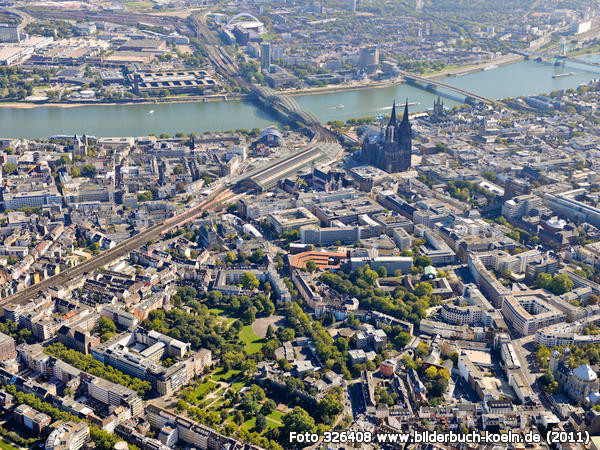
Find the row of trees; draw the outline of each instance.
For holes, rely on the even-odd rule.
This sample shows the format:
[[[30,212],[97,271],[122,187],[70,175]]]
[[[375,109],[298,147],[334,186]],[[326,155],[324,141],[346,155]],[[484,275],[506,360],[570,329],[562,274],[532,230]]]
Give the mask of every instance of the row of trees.
[[[55,343],[45,348],[45,353],[64,361],[69,364],[92,375],[100,377],[110,381],[127,387],[137,392],[140,396],[144,396],[151,390],[151,386],[149,382],[128,375],[95,359],[90,355],[86,355],[73,349],[69,349],[61,343]]]
[[[330,369],[345,376],[349,380],[351,376],[348,366],[348,350],[340,347],[336,346],[331,336],[320,322],[312,321],[309,316],[305,314],[301,307],[296,303],[291,303],[284,311],[286,318],[287,326],[294,330],[296,336],[310,336],[316,348],[317,355],[327,369]]]

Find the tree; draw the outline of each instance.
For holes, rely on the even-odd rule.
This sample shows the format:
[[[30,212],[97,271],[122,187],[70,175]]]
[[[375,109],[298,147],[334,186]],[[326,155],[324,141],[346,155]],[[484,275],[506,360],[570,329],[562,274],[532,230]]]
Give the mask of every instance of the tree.
[[[438,372],[435,366],[430,366],[430,367],[426,369],[425,374],[428,379],[433,380],[437,378]]]
[[[427,282],[421,282],[416,285],[414,290],[414,294],[419,297],[429,297],[433,291],[433,288],[431,284]]]
[[[299,433],[314,433],[316,429],[315,421],[303,408],[296,406],[292,411],[285,415],[282,419],[284,426],[284,430],[289,436],[289,432],[293,431]]]
[[[550,284],[550,291],[557,295],[561,295],[567,292],[569,292],[573,289],[574,285],[573,281],[565,274],[562,274],[555,276]]]
[[[300,234],[299,230],[289,230],[291,231],[286,231],[281,234],[282,238],[289,242],[293,242],[299,240],[300,238]]]
[[[251,377],[257,372],[257,368],[256,361],[252,359],[246,359],[242,364],[242,369],[245,375]]]
[[[5,163],[3,167],[3,173],[6,175],[10,175],[17,174],[18,170],[16,165],[12,163]]]
[[[96,172],[96,168],[91,164],[87,164],[83,166],[81,170],[81,174],[86,177],[90,177],[90,178],[94,176]]]
[[[243,415],[241,411],[240,410],[236,410],[234,417],[234,421],[236,424],[241,425],[244,421]]]
[[[447,389],[448,387],[448,381],[447,379],[442,377],[437,377],[439,378],[436,378],[431,387],[428,393],[433,398],[441,396]]]
[[[260,410],[260,413],[265,416],[269,415],[270,414],[274,411],[275,411],[277,406],[274,400],[273,400],[269,398],[263,404]]]
[[[415,350],[415,356],[418,358],[424,358],[429,355],[429,348],[426,343],[420,342]]]
[[[266,334],[266,338],[269,339],[274,335],[274,330],[272,324],[269,324],[267,328]]]
[[[552,277],[550,274],[544,273],[539,273],[534,282],[534,287],[544,289],[549,289],[550,285],[552,281]]]
[[[306,263],[306,270],[311,273],[315,272],[317,268],[317,266],[315,262],[311,260]]]
[[[412,358],[408,355],[406,353],[401,359],[402,364],[404,368],[408,370],[411,369],[415,369],[416,367],[416,365]]]
[[[99,428],[92,426],[90,429],[90,436],[96,445],[96,448],[100,450],[111,450],[115,448],[115,444],[121,440],[121,438],[115,434],[111,434],[108,432]]]
[[[331,423],[337,415],[343,411],[343,406],[340,400],[338,395],[334,392],[330,392],[321,400],[319,402],[317,406],[317,410],[323,420],[324,423]]]
[[[260,413],[256,415],[256,419],[255,426],[256,430],[260,433],[265,430],[267,426],[267,422],[265,417],[264,415]]]
[[[482,173],[483,177],[492,182],[496,181],[496,174],[492,171],[486,171],[483,174]]]
[[[262,262],[264,257],[264,251],[260,249],[256,249],[252,254],[251,259],[255,264],[258,264]]]
[[[377,270],[378,276],[381,278],[386,278],[388,274],[385,266],[380,266]]]
[[[429,256],[420,255],[416,257],[414,262],[417,267],[424,267],[432,265],[432,260]]]
[[[74,178],[80,177],[81,176],[81,172],[79,168],[75,166],[74,166],[70,168],[71,176]]]
[[[448,370],[444,368],[440,368],[438,372],[438,377],[445,378],[443,379],[449,380],[450,378],[450,374]]]
[[[185,173],[185,169],[183,165],[184,164],[179,163],[173,168],[173,174],[176,175],[184,174]]]
[[[256,317],[256,309],[253,305],[244,311],[241,318],[242,322],[246,325],[250,325],[255,321]]]
[[[113,333],[113,336],[116,331],[116,326],[112,319],[102,315],[99,319],[97,324],[95,330],[97,333],[102,335],[106,333]]]
[[[400,332],[394,339],[394,344],[400,348],[404,348],[411,341],[412,337],[409,333],[405,332]]]
[[[253,273],[249,272],[244,272],[240,280],[243,288],[248,290],[252,290],[258,288],[259,286],[259,282],[257,278]]]
[[[449,354],[448,357],[453,362],[454,366],[457,366],[458,362],[458,356],[459,356],[457,352],[453,352]]]
[[[283,342],[293,341],[295,338],[295,333],[294,329],[290,328],[280,328],[277,334],[279,339]]]
[[[520,236],[520,232],[516,230],[512,230],[506,235],[510,238],[516,241],[520,241],[521,237]]]
[[[548,366],[548,362],[550,355],[550,350],[545,346],[540,346],[536,351],[536,361],[538,365],[542,368],[547,368]]]
[[[378,277],[379,276],[377,272],[371,269],[367,269],[364,274],[364,278],[370,285],[374,285]]]
[[[587,299],[585,304],[587,305],[585,306],[596,305],[600,301],[600,297],[599,297],[595,294],[591,294]]]

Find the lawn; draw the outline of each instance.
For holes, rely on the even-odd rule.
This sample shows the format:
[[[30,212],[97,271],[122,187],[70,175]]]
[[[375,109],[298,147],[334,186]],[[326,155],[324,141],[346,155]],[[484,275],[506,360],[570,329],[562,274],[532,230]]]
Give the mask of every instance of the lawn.
[[[225,315],[225,311],[223,309],[219,308],[212,308],[208,310],[210,314],[216,316],[218,320],[219,320],[223,323],[228,327],[232,325],[231,324],[237,320],[236,318],[229,317]]]
[[[267,420],[267,431],[276,428],[281,427],[281,413],[276,411],[268,416],[266,416]],[[252,417],[251,419],[244,422],[241,426],[241,428],[247,431],[252,431],[255,425],[256,421],[256,417]],[[278,419],[271,420],[274,413],[280,414]]]
[[[255,353],[259,351],[262,347],[264,340],[260,338],[256,335],[252,329],[251,325],[245,325],[241,330],[239,334],[240,339],[244,344],[244,350],[249,354]]]
[[[266,415],[267,419],[271,419],[277,422],[281,423],[284,414],[281,412],[277,410],[276,410],[267,416]]]
[[[233,369],[232,369],[228,371],[224,371],[224,368],[220,368],[211,373],[210,378],[215,381],[229,381],[233,378],[241,373],[241,370]]]
[[[232,383],[230,389],[232,391],[235,393],[239,392],[243,387],[247,385],[247,382],[245,381],[239,381]]]
[[[2,439],[0,439],[0,449],[5,450],[18,450],[19,448],[20,447],[16,447],[7,442]]]
[[[218,384],[214,382],[209,380],[209,381],[205,382],[198,386],[198,387],[195,391],[195,395],[197,392],[197,395],[202,396],[206,395],[209,391],[209,390],[214,387]]]
[[[208,394],[210,390],[215,388],[217,385],[217,383],[209,380],[197,386],[189,395],[189,402],[193,404],[197,404]]]
[[[250,431],[255,426],[256,418],[254,417],[252,417],[252,419],[245,421],[241,426],[241,428],[247,431]]]
[[[131,9],[139,9],[137,10],[145,9],[149,9],[153,8],[154,5],[155,4],[149,1],[130,1],[125,3],[125,5]]]

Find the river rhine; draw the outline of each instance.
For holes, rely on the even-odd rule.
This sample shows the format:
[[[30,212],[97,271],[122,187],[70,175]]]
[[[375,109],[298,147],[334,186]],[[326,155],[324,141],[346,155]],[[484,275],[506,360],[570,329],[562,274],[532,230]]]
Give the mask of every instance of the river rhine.
[[[141,136],[154,133],[196,132],[200,134],[206,131],[261,128],[277,124],[277,119],[273,114],[248,101],[219,101],[221,102],[118,105],[94,105],[66,108],[40,106],[28,109],[0,107],[0,137],[37,138],[61,134],[86,134],[94,136]],[[565,68],[532,61],[523,61],[509,65],[456,77],[444,77],[443,82],[489,97],[497,99],[545,93],[555,90],[574,88],[595,78],[600,78],[600,67],[568,63]],[[437,95],[408,85],[393,86],[326,94],[309,94],[295,97],[301,107],[314,113],[323,122],[383,114],[388,112],[393,100],[400,102],[408,101],[416,104],[410,107],[412,112],[431,108]],[[450,107],[463,102],[458,94],[448,93],[444,99],[445,105]],[[600,55],[591,55],[580,58],[600,63]],[[573,76],[552,78],[553,74],[575,71]]]

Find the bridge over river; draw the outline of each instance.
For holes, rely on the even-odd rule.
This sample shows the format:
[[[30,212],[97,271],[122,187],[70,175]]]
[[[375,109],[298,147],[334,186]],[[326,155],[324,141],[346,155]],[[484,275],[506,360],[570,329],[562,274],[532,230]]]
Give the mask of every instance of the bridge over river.
[[[440,87],[465,96],[467,100],[470,98],[488,104],[496,103],[497,101],[493,99],[486,97],[471,91],[447,84],[435,79],[430,78],[426,78],[413,74],[404,71],[400,71],[400,75],[409,83],[422,83],[426,85],[426,86],[431,85],[431,86]]]

